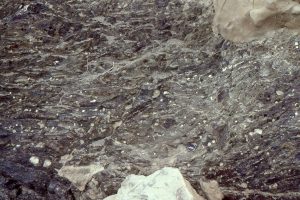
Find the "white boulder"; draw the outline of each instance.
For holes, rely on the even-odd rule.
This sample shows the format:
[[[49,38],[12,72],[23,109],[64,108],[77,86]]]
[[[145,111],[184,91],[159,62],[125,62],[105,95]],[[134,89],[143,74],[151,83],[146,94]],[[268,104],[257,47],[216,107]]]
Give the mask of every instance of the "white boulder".
[[[204,200],[204,198],[197,194],[188,181],[186,181],[178,169],[174,168],[166,167],[148,176],[136,175],[130,175],[122,182],[121,187],[115,195],[105,198],[105,200]]]

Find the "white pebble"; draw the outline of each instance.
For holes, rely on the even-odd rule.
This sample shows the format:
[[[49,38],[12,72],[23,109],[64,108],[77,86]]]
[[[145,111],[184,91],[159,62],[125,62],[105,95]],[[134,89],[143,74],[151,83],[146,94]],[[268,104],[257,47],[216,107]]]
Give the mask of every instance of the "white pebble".
[[[46,159],[43,164],[43,167],[47,168],[47,167],[51,166],[52,162],[50,160]]]
[[[156,97],[160,96],[160,91],[159,90],[155,90],[152,96],[152,98],[158,98]]]
[[[284,95],[284,92],[280,91],[276,91],[276,93],[279,97],[280,96]]]
[[[256,129],[253,131],[257,134],[262,135],[263,131],[260,129]]]
[[[35,156],[32,156],[29,161],[35,166],[37,166],[39,163],[39,158]]]
[[[212,145],[211,144],[210,141],[207,145],[208,147]]]

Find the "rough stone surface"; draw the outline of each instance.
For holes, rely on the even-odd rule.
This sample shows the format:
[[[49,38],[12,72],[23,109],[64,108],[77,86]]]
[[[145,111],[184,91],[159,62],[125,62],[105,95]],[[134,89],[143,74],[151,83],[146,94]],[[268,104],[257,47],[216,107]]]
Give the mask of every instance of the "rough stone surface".
[[[121,187],[118,191],[117,195],[113,195],[112,197],[105,198],[104,200],[114,199],[115,200],[139,200],[143,199],[152,200],[173,200],[177,199],[184,200],[204,200],[204,198],[198,195],[195,190],[191,187],[190,183],[186,181],[178,169],[174,168],[167,167],[162,169],[155,172],[147,177],[139,175],[130,175],[122,182]]]
[[[216,180],[212,180],[206,181],[200,180],[200,183],[201,189],[205,194],[208,200],[221,200],[225,197],[224,196],[222,193],[220,188],[219,187],[218,182],[214,181]]]
[[[267,34],[274,33],[274,31],[284,27],[299,34],[300,32],[300,0],[214,0],[214,5],[216,14],[214,18],[214,27],[216,32],[220,33],[228,39],[236,41],[245,41],[250,40],[256,37],[262,36]]]
[[[39,165],[39,158],[35,156],[33,156],[28,160],[35,166]]]
[[[212,27],[214,11],[213,2],[209,0],[72,0],[65,1],[50,0],[0,0],[0,149],[1,153],[0,170],[0,197],[4,199],[102,199],[116,193],[124,179],[130,174],[149,175],[165,166],[179,168],[183,175],[200,195],[202,189],[198,181],[202,178],[218,181],[225,199],[258,199],[291,200],[299,199],[300,129],[300,84],[299,35],[282,29],[267,37],[246,43],[235,43],[213,34]],[[105,169],[94,175],[87,184],[84,191],[80,191],[68,180],[58,176],[57,171],[64,166],[85,166],[98,162]],[[47,158],[53,163],[47,168],[31,165],[29,158],[37,155],[42,165]]]
[[[83,191],[85,189],[86,185],[91,179],[95,174],[103,170],[103,168],[102,166],[91,164],[93,165],[83,166],[64,166],[58,171],[58,175],[59,175],[66,178],[72,182],[80,191]]]

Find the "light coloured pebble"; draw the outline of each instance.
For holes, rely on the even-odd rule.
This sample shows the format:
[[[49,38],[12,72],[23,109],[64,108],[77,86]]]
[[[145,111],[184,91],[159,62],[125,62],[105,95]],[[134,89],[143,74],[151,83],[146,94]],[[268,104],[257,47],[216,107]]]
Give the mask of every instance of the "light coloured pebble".
[[[50,165],[51,167],[52,162],[48,159],[46,159],[43,164],[43,167],[48,168]]]
[[[260,129],[256,129],[253,131],[257,134],[262,135],[263,131]]]
[[[160,91],[159,90],[155,90],[152,96],[152,98],[156,98],[160,95]]]
[[[38,142],[40,143],[36,144],[36,148],[44,148],[45,146],[46,145],[42,142]]]
[[[278,90],[277,92],[276,90],[276,94],[279,96],[285,95],[284,94],[284,92]]]
[[[36,166],[39,164],[39,158],[36,156],[32,156],[32,158],[31,156],[29,160],[31,164],[32,163],[35,167]]]

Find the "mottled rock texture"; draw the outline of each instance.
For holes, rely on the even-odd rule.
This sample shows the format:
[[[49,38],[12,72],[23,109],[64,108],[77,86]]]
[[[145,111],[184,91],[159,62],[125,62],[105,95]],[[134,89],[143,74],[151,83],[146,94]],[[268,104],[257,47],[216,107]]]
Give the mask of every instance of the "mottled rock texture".
[[[179,168],[184,177],[190,182],[197,192],[201,192],[200,178],[213,179],[219,183],[225,199],[299,199],[300,127],[300,85],[299,52],[294,43],[300,41],[299,35],[281,29],[271,36],[247,43],[234,43],[214,34],[212,28],[214,11],[212,1],[180,0],[80,0],[59,1],[55,0],[1,0],[0,5],[0,149],[1,153],[0,172],[0,199],[101,199],[116,193],[122,181],[130,174],[148,175],[165,166]],[[87,184],[84,191],[80,191],[67,180],[57,175],[57,171],[63,166],[86,166],[97,162],[105,169],[94,175]],[[39,165],[35,166],[30,163],[31,156],[39,157]],[[44,160],[51,160],[51,167],[43,167]]]

